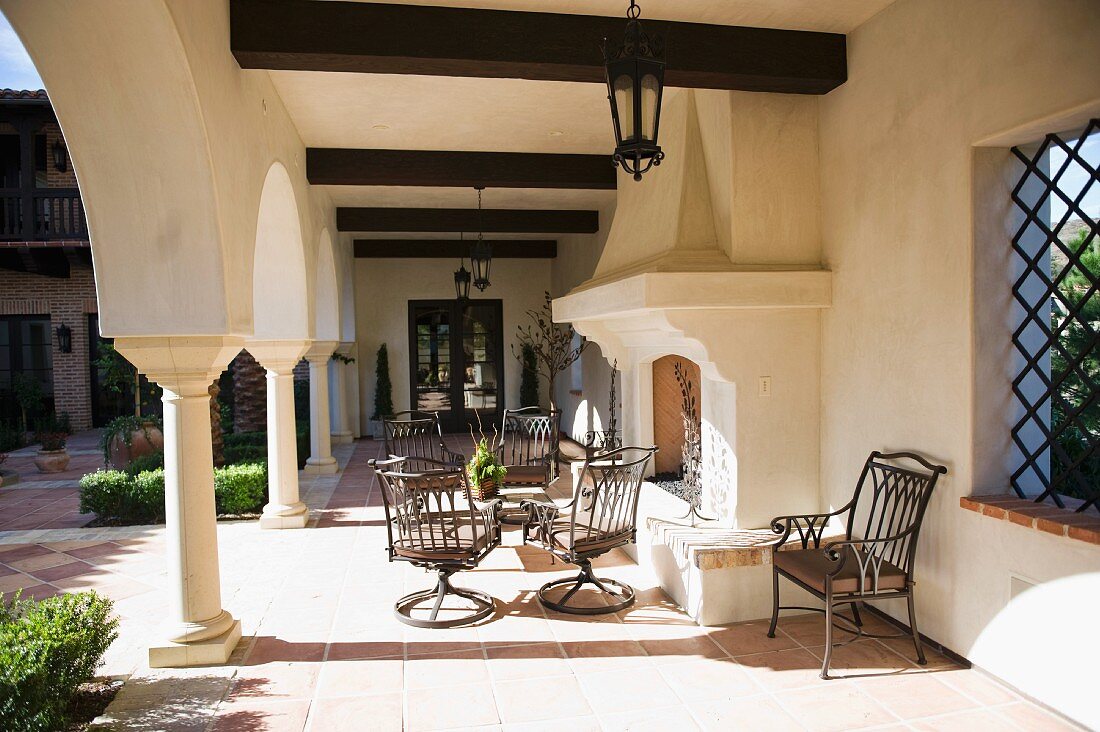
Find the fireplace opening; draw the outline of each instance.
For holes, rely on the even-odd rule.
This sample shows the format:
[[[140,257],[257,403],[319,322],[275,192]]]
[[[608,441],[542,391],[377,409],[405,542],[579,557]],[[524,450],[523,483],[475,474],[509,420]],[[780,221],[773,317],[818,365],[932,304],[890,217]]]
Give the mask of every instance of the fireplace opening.
[[[648,480],[681,499],[691,501],[685,480],[685,468],[699,470],[699,447],[685,450],[685,435],[690,425],[697,442],[701,427],[700,367],[692,360],[676,355],[668,355],[654,361],[652,365],[653,407],[653,427],[654,443],[660,448],[655,457],[655,473]]]

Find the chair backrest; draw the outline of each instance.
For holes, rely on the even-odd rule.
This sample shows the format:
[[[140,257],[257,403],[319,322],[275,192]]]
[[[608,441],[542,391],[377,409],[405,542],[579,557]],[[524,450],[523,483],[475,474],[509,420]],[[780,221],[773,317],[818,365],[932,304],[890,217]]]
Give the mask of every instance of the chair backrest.
[[[548,414],[541,413],[538,407],[527,407],[522,409],[512,410],[505,410],[502,429],[499,438],[502,451],[502,461],[505,466],[537,465],[549,456],[557,456],[560,436],[560,424],[561,412],[555,409]]]
[[[590,431],[586,433],[584,446],[587,459],[591,459],[601,453],[616,450],[622,447],[622,442],[620,434],[618,430],[613,429],[601,431]]]
[[[391,554],[412,558],[461,559],[475,553],[488,537],[492,536],[493,527],[487,525],[484,514],[477,510],[472,500],[465,472],[462,468],[422,458],[416,461],[396,458],[385,461],[369,461],[377,473],[381,487]],[[431,469],[410,471],[408,467],[415,462]]]
[[[579,544],[594,544],[620,539],[633,540],[636,531],[638,500],[646,469],[658,448],[624,447],[601,453],[593,459],[586,460],[583,471],[591,486],[591,495],[583,511],[574,511],[572,518],[574,548]]]
[[[911,570],[920,529],[926,508],[939,476],[947,472],[946,467],[934,464],[917,454],[906,452],[884,454],[875,450],[867,459],[850,504],[847,528],[847,539],[877,540],[900,535],[905,535],[896,541],[867,545],[867,552],[877,559],[890,562],[908,574]]]
[[[411,461],[402,468],[411,472],[431,470],[431,461],[443,461],[444,457],[442,450],[443,440],[438,413],[407,410],[383,419],[385,455],[392,457],[426,458],[428,462]]]

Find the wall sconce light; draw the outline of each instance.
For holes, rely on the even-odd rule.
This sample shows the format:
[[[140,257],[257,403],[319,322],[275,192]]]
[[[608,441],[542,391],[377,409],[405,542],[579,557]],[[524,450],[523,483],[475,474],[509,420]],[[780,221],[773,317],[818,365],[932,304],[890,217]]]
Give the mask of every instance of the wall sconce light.
[[[60,324],[55,330],[57,337],[59,352],[67,354],[72,352],[72,331],[70,327],[64,324]]]
[[[68,169],[68,160],[67,149],[62,141],[59,139],[54,142],[52,149],[52,154],[54,167],[59,172],[66,172]]]

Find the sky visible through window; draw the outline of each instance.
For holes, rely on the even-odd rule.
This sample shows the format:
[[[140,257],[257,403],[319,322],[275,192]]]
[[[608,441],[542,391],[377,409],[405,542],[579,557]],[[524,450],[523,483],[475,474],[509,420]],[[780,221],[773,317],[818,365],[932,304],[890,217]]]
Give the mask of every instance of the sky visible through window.
[[[1090,185],[1091,175],[1075,160],[1062,175],[1058,182],[1058,186],[1069,198],[1074,199],[1081,194],[1083,187]],[[1100,168],[1100,133],[1094,133],[1086,139],[1079,154],[1093,169]],[[1086,193],[1080,207],[1088,217],[1095,221],[1100,218],[1100,185],[1092,185]],[[1055,146],[1049,154],[1050,174],[1055,175],[1066,164],[1067,154],[1059,147]],[[1051,221],[1058,223],[1067,212],[1067,205],[1064,200],[1056,196],[1051,197]],[[1079,214],[1071,214],[1070,220],[1078,218]]]

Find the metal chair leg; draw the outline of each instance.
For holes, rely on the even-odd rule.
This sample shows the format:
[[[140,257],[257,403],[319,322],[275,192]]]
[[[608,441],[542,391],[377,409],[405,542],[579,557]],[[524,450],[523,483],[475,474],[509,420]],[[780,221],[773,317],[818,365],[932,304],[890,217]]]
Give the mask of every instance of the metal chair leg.
[[[769,630],[767,634],[768,638],[774,638],[777,625],[779,606],[779,577],[778,572],[773,566],[773,607],[771,621]]]
[[[826,643],[822,667],[820,677],[825,680],[829,679],[829,670],[833,646],[833,636],[834,610],[831,593],[827,593],[825,609],[826,623]]]
[[[853,601],[850,606],[853,614],[854,624],[858,627],[862,627],[863,624],[861,618],[858,607],[858,601]]]
[[[918,659],[917,660],[918,664],[923,665],[927,664],[915,617],[915,602],[913,588],[910,586],[907,600],[908,606],[909,622]]]
[[[475,623],[495,613],[495,600],[487,594],[479,591],[452,586],[450,580],[453,570],[438,569],[437,574],[437,582],[435,588],[411,593],[399,599],[394,606],[395,617],[402,623],[416,627],[427,628],[448,628]],[[438,614],[447,595],[461,597],[471,602],[475,606],[464,616],[439,621]],[[413,612],[428,601],[432,601],[432,606],[427,618],[413,616]]]

